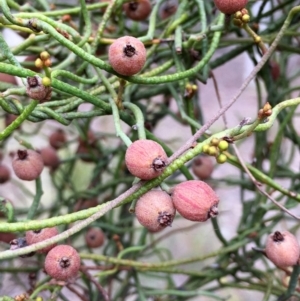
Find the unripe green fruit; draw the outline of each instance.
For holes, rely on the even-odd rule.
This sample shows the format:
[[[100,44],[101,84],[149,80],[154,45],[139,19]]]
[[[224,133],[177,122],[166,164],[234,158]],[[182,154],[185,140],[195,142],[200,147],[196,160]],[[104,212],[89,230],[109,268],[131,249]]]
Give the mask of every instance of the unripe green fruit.
[[[76,277],[80,267],[80,258],[78,252],[72,247],[68,245],[58,245],[49,251],[45,259],[45,265],[44,265],[46,273],[53,278],[57,280],[67,281],[68,280]]]
[[[125,157],[125,162],[128,169],[131,174],[143,180],[149,180],[159,176],[164,170],[166,166],[167,162],[167,156],[163,148],[156,142],[151,140],[142,139],[134,142],[129,146],[126,152]]]
[[[226,162],[227,160],[227,156],[225,154],[221,154],[217,156],[216,159],[219,164],[222,164]]]
[[[233,14],[242,9],[247,5],[248,1],[249,0],[214,0],[214,2],[217,8],[223,13],[229,15]]]
[[[141,71],[146,61],[146,50],[144,45],[141,41],[134,37],[128,36],[123,37],[119,38],[114,41],[109,48],[108,55],[109,62],[115,71],[122,75],[129,76],[133,75]]]
[[[59,233],[56,227],[51,227],[53,228],[46,228],[38,230],[31,230],[27,231],[25,236],[26,238],[27,244],[30,245],[40,242],[57,235]],[[53,244],[37,251],[37,253],[46,253],[56,246],[56,244]]]
[[[33,150],[29,149],[27,150],[18,150],[17,155],[13,160],[12,165],[14,171],[17,177],[18,177],[23,180],[28,181],[34,180],[38,178],[42,171],[44,167],[44,165],[42,157],[39,153]]]
[[[209,185],[202,181],[198,180],[189,180],[181,183],[175,186],[173,190],[172,197],[173,203],[177,211],[185,218],[192,221],[204,222],[211,217],[215,217],[218,213],[218,207],[219,199],[215,192]]]
[[[162,230],[168,226],[172,224],[176,211],[173,204],[172,199],[166,192],[158,190],[151,190],[140,197],[136,204],[135,211],[136,216],[139,222],[151,232],[157,232]]]
[[[222,151],[226,151],[228,149],[229,145],[227,141],[223,140],[218,143],[218,148]]]
[[[288,231],[283,231],[281,232],[277,231],[268,236],[265,251],[268,258],[270,260],[277,266],[281,268],[285,268],[291,266],[296,265],[299,259],[300,253],[300,249],[299,244],[296,238],[293,234]]]
[[[211,156],[216,156],[218,154],[218,150],[216,146],[210,146],[208,149],[207,153]]]

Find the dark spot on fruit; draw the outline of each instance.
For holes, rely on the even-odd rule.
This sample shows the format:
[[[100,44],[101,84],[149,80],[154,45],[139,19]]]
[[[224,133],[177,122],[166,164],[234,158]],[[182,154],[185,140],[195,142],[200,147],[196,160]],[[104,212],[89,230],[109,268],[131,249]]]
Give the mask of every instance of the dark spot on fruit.
[[[282,242],[284,239],[283,235],[278,231],[276,231],[273,236],[273,241],[276,242]]]
[[[28,155],[26,150],[18,150],[17,155],[18,153],[18,158],[21,160],[25,160],[27,158],[27,154]]]
[[[133,57],[136,53],[137,54],[135,47],[133,47],[133,46],[129,44],[125,46],[123,50],[123,51],[125,55],[125,56],[129,57]]]
[[[29,86],[29,87],[34,88],[38,86],[39,86],[39,84],[37,79],[34,75],[34,77],[27,77],[27,82]]]
[[[60,263],[59,263],[62,268],[66,268],[70,266],[71,263],[70,262],[69,258],[65,256],[61,258]]]
[[[139,5],[137,2],[133,1],[134,2],[130,2],[129,5],[129,9],[132,11],[136,11]]]
[[[172,219],[172,214],[169,213],[165,211],[161,212],[159,212],[159,215],[157,220],[161,226],[166,227],[166,226],[170,226],[172,225],[173,217]]]
[[[152,165],[153,169],[157,171],[161,171],[165,168],[166,164],[165,161],[164,161],[160,158],[155,158]]]

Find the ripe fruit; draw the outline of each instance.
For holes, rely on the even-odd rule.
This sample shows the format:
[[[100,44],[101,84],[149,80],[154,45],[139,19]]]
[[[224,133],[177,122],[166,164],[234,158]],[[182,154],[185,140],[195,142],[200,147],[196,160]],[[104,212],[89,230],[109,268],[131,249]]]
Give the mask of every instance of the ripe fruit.
[[[15,250],[28,246],[27,242],[25,238],[26,237],[18,237],[20,238],[13,239],[13,240],[9,242],[10,246],[10,250]],[[34,251],[32,252],[27,254],[21,255],[19,256],[22,258],[30,257],[36,254],[35,253]]]
[[[57,280],[67,281],[69,279],[76,277],[80,267],[80,259],[79,255],[75,249],[71,246],[67,245],[58,245],[49,251],[45,259],[45,265],[44,265],[46,273],[53,278]]]
[[[23,180],[29,181],[37,179],[41,173],[44,167],[44,165],[42,157],[39,153],[33,150],[29,149],[27,150],[18,150],[17,152],[17,156],[13,159],[12,166],[16,176]]]
[[[56,169],[60,163],[60,160],[55,149],[49,146],[50,147],[46,147],[40,150],[39,152],[41,155],[43,159],[44,165],[53,168],[51,169]]]
[[[52,92],[52,88],[48,86],[49,87],[44,86],[42,82],[42,79],[38,76],[34,76],[32,77],[27,77],[26,92],[29,97],[40,101],[46,101],[51,99]]]
[[[137,21],[141,21],[147,19],[147,18],[151,12],[152,9],[151,4],[149,0],[135,0],[125,3],[123,6],[123,8],[127,17],[133,20]]]
[[[97,139],[93,131],[89,130],[88,129],[87,136],[84,140],[82,137],[78,137],[79,145],[78,143],[77,153],[83,161],[88,162],[92,162],[99,158],[100,154],[100,153],[97,147]]]
[[[96,198],[92,198],[94,199],[79,199],[75,204],[74,209],[75,213],[77,211],[84,210],[89,208],[94,207],[98,205],[98,202]]]
[[[181,183],[175,186],[173,190],[172,197],[173,202],[176,209],[183,217],[189,220],[194,221],[204,222],[211,217],[215,217],[218,213],[218,206],[219,200],[215,192],[209,185],[202,181],[198,180],[189,180]]]
[[[157,190],[151,190],[139,198],[136,205],[135,209],[135,213],[138,220],[142,225],[152,232],[157,232],[162,230],[166,227],[171,225],[173,221],[176,211],[171,198],[170,195],[163,191]]]
[[[105,238],[103,231],[100,228],[94,227],[88,230],[85,235],[85,239],[86,243],[89,248],[96,248],[102,246],[104,242]]]
[[[268,258],[278,267],[283,268],[290,266],[296,265],[299,259],[300,253],[300,249],[299,244],[296,238],[293,234],[288,231],[283,231],[281,232],[277,231],[268,236],[265,251]]]
[[[174,4],[166,2],[162,9],[161,9],[160,13],[160,17],[163,21],[164,20],[168,18],[174,14],[177,10],[177,6],[174,2]]]
[[[58,129],[50,135],[49,140],[50,145],[55,149],[58,149],[62,147],[66,142],[66,137],[65,133],[62,129]]]
[[[51,227],[53,228],[46,228],[38,230],[33,230],[27,231],[25,235],[28,246],[29,245],[37,243],[43,241],[56,235],[59,233],[56,227]],[[46,253],[56,246],[56,244],[53,244],[37,251],[37,253]]]
[[[2,242],[9,243],[13,240],[16,239],[16,235],[14,233],[0,232],[0,241]]]
[[[209,157],[205,156],[199,156],[193,160],[192,167],[193,172],[199,179],[204,180],[210,178],[211,175],[213,171],[214,167],[212,160]]]
[[[122,75],[129,76],[133,75],[139,72],[143,67],[146,61],[146,50],[144,44],[140,41],[134,37],[128,36],[123,37],[119,38],[114,41],[109,48],[108,54],[109,62],[115,71]]]
[[[149,180],[159,176],[163,171],[167,163],[167,156],[164,150],[157,142],[151,140],[141,139],[143,140],[138,140],[132,143],[128,148],[125,155],[125,162],[127,167],[131,174],[143,180]]]
[[[0,184],[2,184],[6,182],[10,179],[10,170],[4,165],[0,165]]]
[[[231,14],[233,14],[238,11],[244,8],[247,4],[248,0],[214,0],[214,2],[216,6],[222,13],[230,15]]]

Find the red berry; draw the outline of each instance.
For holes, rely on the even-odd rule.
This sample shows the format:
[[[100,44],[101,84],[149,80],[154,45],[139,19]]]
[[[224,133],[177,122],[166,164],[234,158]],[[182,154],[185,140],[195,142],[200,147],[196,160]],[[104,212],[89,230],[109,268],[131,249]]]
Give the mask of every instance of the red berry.
[[[10,177],[10,170],[4,165],[0,165],[0,184],[2,184],[8,181],[9,181]]]
[[[97,139],[93,131],[89,130],[88,129],[87,136],[88,137],[84,137],[85,139],[81,137],[78,138],[79,144],[78,143],[77,153],[83,161],[88,162],[93,162],[99,158],[100,154],[100,153],[97,147]]]
[[[288,231],[283,231],[281,232],[277,231],[269,235],[267,241],[265,251],[268,258],[270,260],[278,267],[283,268],[290,266],[296,265],[299,259],[300,253],[300,249],[299,244],[296,238],[293,234]]]
[[[88,230],[85,235],[85,239],[86,243],[89,248],[97,248],[103,245],[105,238],[105,236],[103,232],[100,228],[93,227]]]
[[[51,227],[53,228],[46,228],[38,230],[33,230],[27,231],[25,235],[26,239],[28,245],[31,245],[40,242],[57,235],[59,233],[56,227]],[[37,251],[37,253],[46,253],[56,246],[56,244],[53,244]]]
[[[108,54],[109,62],[115,71],[122,75],[129,76],[133,75],[139,72],[143,67],[146,61],[146,50],[144,44],[135,37],[127,36],[119,38],[114,41],[109,48]]]
[[[77,274],[80,268],[80,257],[77,251],[72,247],[68,245],[58,245],[49,251],[45,259],[45,263],[44,267],[48,275],[57,280],[67,281],[68,280],[74,278]]]
[[[55,149],[49,146],[50,147],[46,147],[40,150],[39,152],[41,155],[43,159],[44,165],[53,168],[51,169],[56,169],[60,163],[60,160]]]
[[[125,155],[125,162],[127,167],[131,174],[143,180],[149,180],[159,176],[163,171],[167,163],[167,156],[164,150],[157,142],[150,140],[138,140],[132,143],[128,148]]]
[[[135,211],[136,216],[139,222],[151,232],[157,232],[162,230],[166,227],[171,225],[173,221],[176,211],[171,198],[170,195],[163,191],[155,190],[151,190],[140,197],[136,204]]]
[[[0,232],[0,241],[2,242],[9,243],[13,240],[16,239],[16,235],[14,233]]]
[[[75,204],[74,209],[75,213],[77,211],[84,210],[89,208],[94,207],[98,205],[98,202],[96,198],[92,198],[94,199],[82,199],[78,200]]]
[[[12,165],[14,171],[17,176],[18,177],[23,180],[29,181],[37,179],[41,173],[43,169],[44,165],[42,157],[39,153],[33,150],[27,149],[29,150],[18,150],[17,155],[13,160]]]
[[[151,12],[152,9],[151,4],[149,0],[135,0],[125,3],[123,6],[123,8],[127,17],[133,20],[137,21],[141,21],[147,19],[147,18]]]
[[[54,148],[57,149],[61,148],[66,142],[66,137],[65,133],[62,129],[58,129],[50,135],[49,140],[50,145]]]
[[[210,178],[211,175],[213,171],[214,167],[213,163],[210,157],[206,156],[199,156],[193,160],[192,167],[192,169],[194,173],[199,179],[204,180]]]
[[[216,6],[222,13],[230,15],[231,14],[233,14],[242,9],[247,5],[248,1],[249,0],[214,0],[214,2]]]
[[[172,197],[173,202],[176,209],[183,217],[189,220],[194,221],[204,222],[211,217],[215,217],[218,213],[218,206],[219,200],[216,194],[212,188],[207,184],[199,180],[189,180],[181,183],[175,186],[173,190]]]
[[[160,17],[163,21],[164,20],[168,18],[174,14],[177,10],[177,6],[174,2],[174,4],[166,2],[164,6],[162,8],[160,12]]]

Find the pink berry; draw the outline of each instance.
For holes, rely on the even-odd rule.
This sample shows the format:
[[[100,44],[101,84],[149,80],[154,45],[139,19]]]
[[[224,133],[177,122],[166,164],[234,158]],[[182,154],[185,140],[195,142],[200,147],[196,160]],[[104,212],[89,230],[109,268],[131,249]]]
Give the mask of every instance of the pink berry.
[[[192,167],[193,172],[199,179],[204,180],[210,178],[211,175],[213,171],[214,167],[213,163],[210,157],[206,156],[199,156],[193,160]]]
[[[10,170],[5,165],[1,165],[0,163],[0,184],[2,184],[8,181],[9,181],[10,177]]]
[[[135,0],[128,2],[123,5],[123,8],[127,17],[133,20],[137,21],[141,21],[147,19],[147,18],[151,12],[152,9],[151,4],[149,0]]]
[[[249,0],[214,0],[214,2],[216,6],[222,13],[230,15],[231,14],[233,14],[242,9],[247,5],[248,1]]]
[[[157,232],[162,230],[166,227],[171,225],[173,221],[176,211],[171,198],[170,195],[163,191],[155,190],[151,190],[140,197],[136,204],[135,211],[136,216],[139,222],[151,232]]]
[[[268,236],[265,251],[268,258],[270,260],[278,267],[283,268],[290,266],[296,265],[299,259],[300,253],[300,249],[299,244],[296,238],[293,234],[288,231],[283,231],[281,232],[277,231]]]
[[[45,265],[44,265],[46,273],[53,278],[57,280],[67,281],[68,280],[74,278],[77,274],[80,268],[80,257],[78,253],[72,246],[66,245],[58,245],[49,251],[45,259]]]
[[[123,37],[119,38],[114,41],[109,48],[108,54],[109,62],[115,71],[122,75],[129,76],[133,75],[141,71],[146,61],[146,50],[144,45],[141,41],[134,37],[128,36]]]
[[[191,181],[186,181],[179,184],[174,187],[172,195],[172,199],[175,207],[178,212],[185,218],[192,221],[204,222],[211,217],[215,217],[218,213],[218,206],[219,200],[215,192],[209,185],[202,181],[198,180],[189,180]]]
[[[85,235],[85,239],[86,243],[89,248],[97,248],[103,245],[103,244],[105,240],[105,236],[103,232],[100,228],[94,227],[92,227],[87,231]]]
[[[26,239],[28,245],[30,245],[43,241],[56,235],[59,233],[56,227],[51,227],[53,228],[46,228],[38,230],[31,230],[27,231],[25,235]],[[56,244],[53,244],[37,251],[37,253],[46,253],[56,246]]]
[[[49,139],[49,143],[53,148],[58,149],[62,147],[66,142],[66,137],[65,133],[62,129],[58,129],[50,135]]]
[[[151,140],[142,139],[134,142],[129,146],[126,152],[125,157],[125,162],[127,167],[131,174],[143,180],[149,180],[159,176],[163,171],[167,163],[167,156],[163,148],[156,142]]]
[[[23,180],[29,181],[37,179],[41,173],[44,167],[44,165],[42,157],[39,153],[33,150],[29,149],[27,150],[18,150],[17,152],[17,156],[13,159],[12,166],[16,176]]]
[[[60,162],[60,160],[55,149],[50,146],[44,148],[39,151],[43,159],[44,165],[50,167],[54,170],[55,169],[59,166]]]

